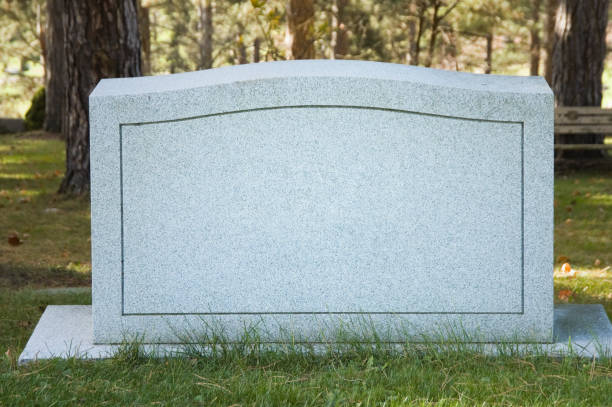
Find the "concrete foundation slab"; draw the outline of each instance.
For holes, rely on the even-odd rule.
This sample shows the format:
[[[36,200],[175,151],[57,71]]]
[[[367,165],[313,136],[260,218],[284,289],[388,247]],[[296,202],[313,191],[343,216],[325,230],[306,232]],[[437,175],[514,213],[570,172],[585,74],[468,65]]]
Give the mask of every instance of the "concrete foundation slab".
[[[21,364],[43,359],[58,358],[100,359],[113,357],[122,345],[94,344],[93,337],[92,311],[89,305],[52,305],[47,307],[18,360]],[[603,307],[597,304],[588,305],[568,304],[556,306],[554,312],[554,322],[555,342],[548,344],[515,344],[500,346],[493,344],[473,344],[485,353],[492,354],[500,353],[500,349],[511,349],[523,353],[536,352],[556,356],[566,355],[571,353],[588,358],[595,357],[612,356],[612,326]],[[144,344],[143,351],[148,354],[178,356],[185,349],[185,345],[175,344]]]

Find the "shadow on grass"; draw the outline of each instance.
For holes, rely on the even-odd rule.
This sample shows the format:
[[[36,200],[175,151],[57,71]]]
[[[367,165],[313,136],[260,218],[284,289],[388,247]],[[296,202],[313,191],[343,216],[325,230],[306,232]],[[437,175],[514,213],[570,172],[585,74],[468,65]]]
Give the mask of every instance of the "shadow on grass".
[[[8,264],[0,263],[0,288],[18,289],[26,287],[30,288],[51,287],[91,286],[91,273],[82,273],[62,267],[31,267],[20,265]]]

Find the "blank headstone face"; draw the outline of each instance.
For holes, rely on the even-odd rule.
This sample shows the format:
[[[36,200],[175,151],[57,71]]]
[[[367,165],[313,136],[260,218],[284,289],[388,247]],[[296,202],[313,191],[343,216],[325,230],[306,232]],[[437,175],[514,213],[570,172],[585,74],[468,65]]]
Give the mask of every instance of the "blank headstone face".
[[[92,241],[94,276],[94,331],[98,342],[120,341],[125,333],[146,334],[149,341],[176,341],[176,331],[193,328],[194,321],[215,320],[236,334],[245,323],[261,321],[271,327],[269,339],[275,341],[274,330],[292,327],[308,341],[323,326],[332,330],[336,320],[366,315],[380,329],[403,327],[391,335],[393,340],[403,340],[406,335],[432,334],[443,326],[458,326],[481,339],[512,338],[546,341],[552,337],[552,280],[550,268],[552,241],[552,108],[550,91],[541,79],[478,76],[371,63],[310,61],[298,63],[263,64],[168,77],[103,81],[92,95]]]

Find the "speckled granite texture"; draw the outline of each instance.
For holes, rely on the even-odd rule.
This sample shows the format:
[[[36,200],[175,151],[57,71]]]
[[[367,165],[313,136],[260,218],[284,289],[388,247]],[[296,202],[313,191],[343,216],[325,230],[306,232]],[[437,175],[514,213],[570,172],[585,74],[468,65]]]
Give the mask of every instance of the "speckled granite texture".
[[[90,96],[92,204],[93,326],[95,343],[119,343],[126,333],[143,334],[148,342],[176,342],[175,333],[207,320],[221,323],[230,337],[239,335],[247,324],[265,326],[266,340],[274,341],[287,330],[304,341],[335,329],[340,322],[365,320],[397,341],[453,327],[478,340],[512,339],[547,343],[553,339],[552,235],[553,217],[553,95],[543,78],[467,74],[391,64],[354,61],[290,61],[247,65],[159,77],[102,80]]]

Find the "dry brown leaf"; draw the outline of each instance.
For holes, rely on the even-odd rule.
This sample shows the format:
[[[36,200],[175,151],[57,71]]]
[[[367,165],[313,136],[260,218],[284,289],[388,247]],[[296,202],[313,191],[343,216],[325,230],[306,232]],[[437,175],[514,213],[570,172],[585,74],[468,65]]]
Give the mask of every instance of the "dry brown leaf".
[[[19,246],[22,242],[19,237],[16,233],[15,233],[8,235],[8,241],[9,245],[14,246]]]
[[[569,301],[570,297],[572,297],[574,293],[570,290],[560,290],[558,294],[558,299],[565,302]]]

